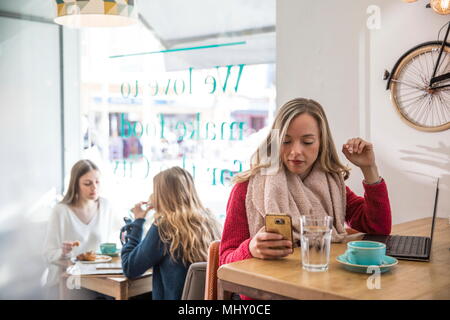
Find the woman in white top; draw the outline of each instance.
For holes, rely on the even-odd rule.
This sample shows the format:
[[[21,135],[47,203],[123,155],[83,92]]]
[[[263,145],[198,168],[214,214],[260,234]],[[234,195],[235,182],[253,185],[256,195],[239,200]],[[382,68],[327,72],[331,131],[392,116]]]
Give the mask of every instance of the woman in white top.
[[[115,220],[108,202],[106,199],[99,197],[100,175],[98,168],[91,160],[80,160],[73,166],[68,189],[66,194],[62,201],[54,207],[48,226],[47,235],[45,242],[44,253],[46,259],[49,264],[49,273],[47,281],[47,285],[52,286],[58,283],[59,275],[58,268],[51,263],[61,259],[67,259],[88,251],[98,251],[100,243],[109,242],[116,242],[119,237],[119,230],[116,226]]]

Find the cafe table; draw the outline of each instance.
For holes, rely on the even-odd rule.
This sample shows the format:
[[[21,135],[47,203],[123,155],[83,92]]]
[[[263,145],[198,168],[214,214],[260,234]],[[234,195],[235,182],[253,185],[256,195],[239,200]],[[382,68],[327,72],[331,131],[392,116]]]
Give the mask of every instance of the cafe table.
[[[133,279],[129,279],[122,274],[88,275],[81,275],[77,284],[82,288],[88,289],[96,292],[110,296],[118,300],[127,300],[132,297],[153,291],[152,290],[152,270],[150,269],[138,278]],[[77,290],[68,288],[67,279],[72,276],[66,272],[67,268],[73,264],[69,259],[56,261],[55,263],[61,268],[61,280],[59,286],[59,295],[62,300],[68,299],[70,290]],[[121,264],[120,256],[118,257],[113,257],[110,263],[115,264]]]
[[[380,273],[369,269],[370,273],[357,273],[348,271],[335,259],[346,251],[346,242],[361,239],[363,234],[355,234],[351,236],[343,243],[332,243],[330,251],[330,260],[328,272],[309,272],[302,269],[300,248],[295,248],[294,253],[287,257],[277,260],[265,260],[253,258],[227,264],[220,267],[218,271],[218,299],[230,299],[232,293],[239,293],[257,299],[286,299],[317,300],[321,299],[402,300],[422,299],[445,300],[450,299],[450,225],[448,219],[436,218],[435,229],[432,246],[431,260],[427,262],[401,260],[386,273]],[[391,234],[423,236],[429,236],[431,228],[431,217],[394,225]]]

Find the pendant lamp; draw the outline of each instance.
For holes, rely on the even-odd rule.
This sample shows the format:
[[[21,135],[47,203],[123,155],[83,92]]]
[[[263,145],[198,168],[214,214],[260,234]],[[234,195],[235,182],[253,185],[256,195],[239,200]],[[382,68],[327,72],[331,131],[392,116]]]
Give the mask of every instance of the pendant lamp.
[[[432,0],[430,3],[431,6],[433,10],[439,14],[443,15],[450,14],[450,0]]]
[[[53,20],[58,24],[74,28],[91,27],[115,27],[132,25],[137,22],[137,12],[135,4],[136,0],[55,0],[57,7],[57,17]]]

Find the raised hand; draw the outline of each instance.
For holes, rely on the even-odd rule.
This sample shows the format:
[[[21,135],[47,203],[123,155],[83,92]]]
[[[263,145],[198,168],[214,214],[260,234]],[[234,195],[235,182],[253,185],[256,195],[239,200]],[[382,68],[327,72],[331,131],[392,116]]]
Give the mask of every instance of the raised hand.
[[[135,218],[135,219],[144,218],[146,218],[145,217],[147,213],[151,208],[149,205],[145,211],[142,207],[143,206],[149,204],[146,202],[140,202],[136,204],[135,205],[131,211],[134,214]]]
[[[63,257],[69,254],[72,250],[74,246],[75,247],[80,246],[80,242],[78,241],[64,241],[61,246],[62,250]]]
[[[348,140],[346,144],[343,144],[342,151],[348,160],[356,166],[357,166],[362,170],[365,180],[365,182],[371,184],[380,181],[380,178],[376,164],[375,159],[374,149],[372,144],[360,138],[353,138]]]
[[[342,150],[347,159],[355,165],[361,168],[375,166],[375,157],[373,147],[371,143],[364,140],[360,138],[353,138],[348,140],[346,144],[343,145]]]

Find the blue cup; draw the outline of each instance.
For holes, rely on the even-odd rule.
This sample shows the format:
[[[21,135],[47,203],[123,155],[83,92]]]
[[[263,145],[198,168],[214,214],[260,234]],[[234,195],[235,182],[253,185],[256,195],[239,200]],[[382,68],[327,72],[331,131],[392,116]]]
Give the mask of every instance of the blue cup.
[[[101,244],[100,245],[100,250],[102,254],[115,254],[117,249],[115,243],[103,243]]]
[[[383,259],[386,253],[386,246],[384,243],[372,241],[353,241],[348,243],[347,242],[347,246],[346,257],[347,261],[353,264],[362,265],[383,265]]]

